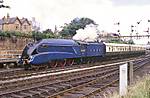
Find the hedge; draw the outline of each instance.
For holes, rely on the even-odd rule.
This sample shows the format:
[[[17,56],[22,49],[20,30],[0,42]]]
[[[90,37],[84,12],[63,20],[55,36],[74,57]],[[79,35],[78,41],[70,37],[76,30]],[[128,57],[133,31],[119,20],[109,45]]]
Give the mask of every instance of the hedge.
[[[19,37],[32,38],[36,40],[47,38],[56,38],[57,36],[53,33],[48,33],[34,32],[25,33],[19,32],[12,32],[4,31],[6,32],[0,31],[0,36],[3,37],[13,37],[14,36]]]

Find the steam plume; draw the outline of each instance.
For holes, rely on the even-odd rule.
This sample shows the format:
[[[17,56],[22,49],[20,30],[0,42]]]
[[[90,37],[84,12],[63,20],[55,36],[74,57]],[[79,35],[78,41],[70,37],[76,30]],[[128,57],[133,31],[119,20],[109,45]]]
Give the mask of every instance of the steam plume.
[[[90,24],[88,25],[83,29],[80,29],[76,31],[77,33],[77,34],[73,36],[74,41],[75,40],[88,42],[92,42],[97,41],[98,36],[99,32],[99,30],[98,30],[96,25]]]

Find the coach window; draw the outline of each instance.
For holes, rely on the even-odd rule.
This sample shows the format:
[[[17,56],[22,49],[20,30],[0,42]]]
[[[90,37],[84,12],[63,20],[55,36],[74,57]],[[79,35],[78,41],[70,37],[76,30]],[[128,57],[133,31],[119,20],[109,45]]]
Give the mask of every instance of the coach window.
[[[111,51],[111,48],[109,46],[109,51]]]
[[[111,51],[113,52],[113,47],[111,47]]]
[[[118,47],[116,47],[116,51],[118,51]]]

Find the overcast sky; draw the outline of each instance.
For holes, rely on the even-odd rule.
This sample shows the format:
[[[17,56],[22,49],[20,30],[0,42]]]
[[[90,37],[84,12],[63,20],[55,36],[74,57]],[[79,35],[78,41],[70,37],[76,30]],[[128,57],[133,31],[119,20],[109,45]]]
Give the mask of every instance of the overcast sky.
[[[8,13],[10,13],[10,17],[12,17],[17,16],[21,18],[24,17],[31,19],[31,17],[35,17],[38,22],[40,22],[42,29],[44,29],[49,28],[54,29],[55,25],[59,27],[64,25],[64,23],[68,23],[72,20],[77,17],[87,17],[93,19],[98,25],[99,23],[99,28],[100,30],[104,30],[110,32],[114,32],[118,29],[120,29],[122,35],[129,35],[130,31],[130,26],[133,25],[137,25],[137,21],[142,21],[141,22],[138,27],[139,28],[139,32],[143,32],[145,30],[150,26],[147,20],[150,19],[150,0],[4,0],[4,3],[11,6],[11,9],[0,9],[0,17],[2,17]],[[120,26],[118,27],[113,23],[120,22]]]
[[[150,4],[150,0],[111,0],[114,5],[119,6],[129,6],[130,4],[130,6],[134,5],[138,6],[149,5]]]

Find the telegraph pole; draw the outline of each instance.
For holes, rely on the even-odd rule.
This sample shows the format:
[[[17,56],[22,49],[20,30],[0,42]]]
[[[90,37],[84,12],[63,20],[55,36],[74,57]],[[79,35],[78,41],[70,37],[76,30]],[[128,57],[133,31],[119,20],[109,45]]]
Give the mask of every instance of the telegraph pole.
[[[136,26],[131,25],[131,31],[130,36],[130,40],[132,40],[132,35],[134,31],[134,29],[132,29]]]
[[[149,34],[149,26],[147,30],[148,36]]]
[[[139,27],[138,27],[142,20],[141,20],[137,22],[137,31],[136,36],[137,34],[137,38],[138,40],[139,31]]]

